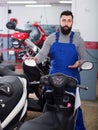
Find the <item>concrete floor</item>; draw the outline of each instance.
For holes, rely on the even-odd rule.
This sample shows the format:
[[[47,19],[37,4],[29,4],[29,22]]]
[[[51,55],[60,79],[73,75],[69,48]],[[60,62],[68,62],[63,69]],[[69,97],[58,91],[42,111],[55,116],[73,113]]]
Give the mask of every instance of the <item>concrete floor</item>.
[[[98,130],[98,98],[97,100],[92,102],[93,101],[82,101],[82,107],[84,119],[85,125],[87,130]]]
[[[82,101],[82,105],[81,105],[83,112],[85,125],[87,130],[98,130],[98,81],[97,79],[97,82],[96,91],[97,89],[96,94],[96,100],[94,101]]]

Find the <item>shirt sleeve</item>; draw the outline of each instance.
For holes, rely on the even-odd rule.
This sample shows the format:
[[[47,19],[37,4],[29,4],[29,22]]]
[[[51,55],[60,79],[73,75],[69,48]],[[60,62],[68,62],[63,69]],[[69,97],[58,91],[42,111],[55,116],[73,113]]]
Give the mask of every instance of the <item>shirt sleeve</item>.
[[[81,63],[83,63],[86,59],[87,61],[87,55],[84,39],[83,41],[83,37],[82,39],[81,36],[76,35],[74,39],[74,41],[76,45],[77,50],[80,62]]]
[[[55,38],[55,34],[54,33],[50,35],[49,35],[45,41],[41,49],[37,55],[34,57],[37,58],[37,62],[38,64],[42,62],[46,57],[47,59],[48,53],[49,55],[50,48],[53,43]]]

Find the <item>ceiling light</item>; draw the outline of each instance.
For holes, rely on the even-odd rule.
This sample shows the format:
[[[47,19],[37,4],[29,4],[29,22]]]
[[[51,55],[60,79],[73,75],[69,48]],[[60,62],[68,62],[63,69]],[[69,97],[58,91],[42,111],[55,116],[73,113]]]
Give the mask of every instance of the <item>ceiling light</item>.
[[[39,5],[38,4],[34,5],[24,5],[27,7],[51,7],[53,5],[47,4],[43,4]]]
[[[68,1],[69,0],[62,0],[58,2],[60,3],[64,4],[62,3],[67,4],[71,4],[72,2],[72,0]]]
[[[35,1],[9,1],[6,3],[11,4],[33,4],[38,2]]]

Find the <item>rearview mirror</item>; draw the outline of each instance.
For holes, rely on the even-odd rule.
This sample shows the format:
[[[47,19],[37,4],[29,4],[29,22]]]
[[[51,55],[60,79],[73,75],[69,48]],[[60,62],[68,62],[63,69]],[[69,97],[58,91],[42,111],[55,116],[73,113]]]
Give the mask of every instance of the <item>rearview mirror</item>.
[[[16,23],[14,22],[8,22],[6,25],[7,28],[13,30],[15,30],[16,26]]]
[[[86,61],[81,65],[80,69],[83,70],[89,70],[93,68],[93,63],[88,61]]]
[[[26,59],[25,61],[24,59],[24,64],[31,67],[35,67],[36,65],[36,63],[34,59]]]

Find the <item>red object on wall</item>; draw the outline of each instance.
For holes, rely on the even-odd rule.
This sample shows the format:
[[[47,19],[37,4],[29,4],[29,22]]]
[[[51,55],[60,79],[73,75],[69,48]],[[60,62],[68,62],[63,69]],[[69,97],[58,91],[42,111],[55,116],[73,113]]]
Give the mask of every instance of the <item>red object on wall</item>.
[[[98,42],[90,42],[86,41],[85,43],[85,47],[88,49],[98,50]]]

